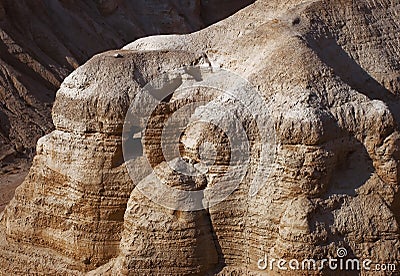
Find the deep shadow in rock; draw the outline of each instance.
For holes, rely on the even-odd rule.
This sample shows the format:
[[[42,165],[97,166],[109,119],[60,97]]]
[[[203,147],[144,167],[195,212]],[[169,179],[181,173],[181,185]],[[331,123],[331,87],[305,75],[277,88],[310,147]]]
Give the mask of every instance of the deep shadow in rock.
[[[336,161],[336,166],[333,170],[327,193],[327,196],[338,194],[356,196],[357,192],[356,190],[367,182],[375,170],[373,164],[373,162],[363,144],[362,144],[353,137],[342,138],[343,146],[339,144],[339,146],[335,149]]]
[[[124,160],[126,161],[130,160],[135,159],[138,157],[143,156],[143,147],[141,139],[141,131],[142,131],[139,127],[135,126],[132,126],[129,132],[130,133],[123,136],[126,140],[123,145],[124,149],[123,151],[124,153]]]
[[[255,0],[217,0],[219,1],[211,0],[202,0],[201,3],[201,17],[206,25],[210,25],[215,23],[231,15],[249,5],[255,2]]]
[[[380,100],[387,104],[397,123],[400,123],[400,117],[399,98],[375,79],[352,58],[338,43],[332,34],[328,33],[323,36],[317,37],[309,35],[306,40],[310,48],[317,54],[321,61],[333,69],[335,74],[340,77],[342,81],[346,83],[353,89],[363,94],[372,100]]]
[[[216,232],[213,226],[212,220],[209,212],[207,210],[208,219],[210,223],[210,229],[212,234],[215,247],[216,250],[218,255],[218,263],[216,267],[210,271],[209,271],[207,275],[216,275],[223,270],[223,269],[226,265],[225,258],[220,243],[216,234]]]

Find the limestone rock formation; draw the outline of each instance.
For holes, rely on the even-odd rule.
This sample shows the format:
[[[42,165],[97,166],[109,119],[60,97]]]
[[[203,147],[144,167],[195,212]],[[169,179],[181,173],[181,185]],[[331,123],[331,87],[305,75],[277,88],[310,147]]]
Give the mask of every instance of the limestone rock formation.
[[[110,49],[116,49],[137,38],[153,34],[193,32],[229,15],[251,1],[235,0],[226,8],[211,9],[217,1],[160,1],[156,0],[136,1],[94,0],[84,2],[71,0],[39,1],[22,1],[0,0],[0,199],[0,205],[7,203],[11,199],[4,195],[12,194],[19,181],[7,182],[11,178],[20,178],[27,163],[34,157],[37,139],[55,129],[51,119],[51,110],[56,91],[65,77],[94,54]]]
[[[337,257],[337,248],[346,248],[350,258],[371,259],[373,263],[395,263],[400,259],[399,130],[400,45],[397,36],[400,30],[397,20],[400,4],[389,0],[335,1],[293,1],[284,2],[260,0],[231,17],[199,32],[187,35],[159,36],[140,39],[119,50],[97,55],[67,78],[61,86],[53,110],[53,119],[56,130],[39,141],[33,165],[28,176],[1,217],[0,258],[3,273],[21,274],[30,273],[113,275],[216,275],[333,274],[327,267],[321,271],[296,271],[260,270],[257,265],[261,257],[293,259]],[[155,124],[153,136],[139,131],[143,151],[124,162],[122,142],[125,116],[132,101],[147,103],[140,95],[141,88],[164,73],[198,64],[208,68],[224,68],[248,80],[266,102],[274,126],[276,154],[271,164],[262,163],[258,151],[260,145],[254,125],[244,115],[243,124],[250,137],[250,170],[230,196],[221,203],[199,211],[170,210],[145,197],[142,190],[161,178],[167,186],[193,191],[211,189],[226,171],[223,157],[215,163],[216,171],[207,171],[202,179],[179,176],[169,169],[170,162],[150,153],[162,152],[159,132]],[[181,153],[188,162],[199,163],[196,151],[203,142],[217,142],[219,156],[230,150],[230,143],[207,125],[189,126],[182,138]],[[184,92],[163,99],[154,116],[163,122],[168,112],[185,100],[191,100]],[[262,182],[261,189],[254,195],[249,194],[252,180]],[[254,171],[265,169],[266,164],[274,168],[268,176],[260,178]],[[235,101],[223,101],[227,110],[235,106]],[[195,79],[204,79],[203,74],[188,73]],[[149,170],[146,163],[154,157],[154,167]],[[203,91],[199,89],[196,97],[201,98]],[[208,102],[222,101],[219,97]]]
[[[50,113],[56,90],[67,75],[94,54],[110,49],[116,49],[140,37],[157,34],[193,32],[224,18],[251,2],[236,0],[226,7],[215,10],[217,1],[163,1],[153,0],[127,1],[105,0],[78,1],[72,0],[40,1],[22,1],[0,0],[0,125],[0,161],[11,163],[18,157],[33,156],[37,139],[53,129]]]

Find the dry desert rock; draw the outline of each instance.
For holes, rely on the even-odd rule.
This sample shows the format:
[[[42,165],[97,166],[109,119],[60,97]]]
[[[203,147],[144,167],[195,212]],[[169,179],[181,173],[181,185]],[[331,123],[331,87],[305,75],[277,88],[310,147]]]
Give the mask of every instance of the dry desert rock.
[[[375,263],[395,263],[400,259],[399,132],[400,42],[398,38],[400,5],[397,1],[382,0],[292,1],[283,2],[259,0],[232,16],[199,32],[186,35],[158,36],[139,39],[120,50],[98,54],[66,78],[57,94],[52,116],[56,131],[38,140],[37,151],[30,173],[3,214],[1,219],[0,254],[3,273],[21,274],[30,273],[113,275],[215,275],[299,274],[304,272],[259,270],[256,262],[266,254],[272,258],[299,259],[336,257],[338,247],[347,248],[349,258],[370,259]],[[203,178],[181,177],[170,170],[164,158],[155,154],[161,150],[159,123],[163,123],[176,106],[193,98],[185,93],[176,93],[156,110],[149,134],[141,137],[143,152],[125,162],[123,158],[122,137],[125,116],[132,101],[147,101],[139,96],[142,87],[158,76],[186,66],[226,69],[248,80],[265,101],[275,136],[276,153],[272,162],[266,163],[258,151],[262,145],[250,117],[242,116],[250,141],[249,173],[228,198],[221,203],[199,211],[170,210],[149,199],[138,187],[148,187],[159,177],[169,186],[187,190],[209,189],[218,182],[227,164],[222,157]],[[189,127],[183,138],[182,153],[189,162],[197,162],[194,146],[206,141],[216,142],[218,157],[229,151],[229,141],[213,129],[201,125]],[[206,105],[220,104],[227,110],[234,110],[235,103],[211,94]],[[253,196],[249,195],[251,180],[261,182],[261,189]],[[269,166],[274,167],[268,175],[253,173]],[[114,6],[106,4],[103,12],[111,12]],[[205,77],[189,72],[187,78]],[[327,269],[314,274],[330,275]],[[201,88],[194,97],[203,97]],[[147,161],[152,164],[152,170],[148,170]]]

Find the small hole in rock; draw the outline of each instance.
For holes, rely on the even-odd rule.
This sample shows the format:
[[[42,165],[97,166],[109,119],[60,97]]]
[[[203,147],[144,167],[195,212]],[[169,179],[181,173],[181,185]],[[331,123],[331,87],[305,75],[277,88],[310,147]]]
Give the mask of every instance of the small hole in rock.
[[[91,264],[91,260],[88,256],[88,258],[85,258],[83,261],[84,264],[86,265],[90,265]]]
[[[300,24],[301,21],[300,18],[296,17],[298,18],[296,18],[292,21],[292,25],[296,25]]]
[[[143,155],[142,135],[142,131],[140,127],[136,126],[132,126],[129,132],[124,136],[126,139],[125,143],[123,144],[124,148],[124,156],[125,160],[131,160]]]
[[[171,100],[173,96],[173,93],[170,94],[162,99],[161,102],[165,103],[169,103]]]

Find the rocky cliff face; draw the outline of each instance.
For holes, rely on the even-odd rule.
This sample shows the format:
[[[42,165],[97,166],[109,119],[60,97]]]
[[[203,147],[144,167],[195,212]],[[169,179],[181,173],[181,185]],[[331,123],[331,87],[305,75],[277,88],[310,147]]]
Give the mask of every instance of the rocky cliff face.
[[[119,48],[137,38],[153,34],[176,33],[186,33],[198,30],[218,20],[225,18],[251,1],[233,1],[226,7],[221,8],[219,1],[137,1],[93,0],[84,2],[71,0],[59,1],[18,1],[0,0],[0,7],[0,187],[0,210],[4,209],[2,205],[10,200],[6,194],[10,194],[20,182],[16,180],[8,181],[13,178],[19,179],[23,174],[16,174],[24,168],[24,162],[33,158],[37,140],[54,129],[51,118],[51,110],[56,91],[65,77],[90,57],[105,50]]]
[[[206,29],[190,35],[159,36],[140,39],[120,50],[97,55],[69,76],[61,85],[53,110],[55,131],[39,140],[33,167],[1,218],[0,253],[3,273],[41,273],[111,275],[250,275],[282,273],[298,275],[299,271],[262,271],[256,265],[262,257],[293,259],[337,257],[337,248],[346,248],[348,258],[371,259],[374,263],[396,263],[400,258],[399,222],[399,99],[400,47],[397,35],[400,31],[397,20],[400,4],[389,1],[291,1],[283,3],[260,0],[233,16]],[[125,117],[132,102],[146,106],[150,101],[141,94],[141,88],[159,76],[184,67],[223,68],[247,80],[262,97],[273,125],[275,151],[272,160],[263,158],[262,126],[258,126],[243,112],[240,121],[249,139],[249,161],[246,175],[224,201],[199,211],[165,208],[158,202],[171,194],[156,194],[150,200],[145,187],[152,187],[159,180],[168,187],[175,187],[183,191],[204,190],[204,200],[229,170],[226,157],[233,154],[232,142],[221,131],[206,124],[192,125],[185,129],[179,143],[179,151],[184,160],[200,169],[199,146],[208,143],[214,144],[217,157],[212,165],[198,177],[188,174],[183,176],[170,168],[176,163],[165,156],[160,128],[167,125],[177,107],[195,101],[206,102],[196,109],[192,118],[220,118],[204,109],[220,103],[219,111],[230,110],[237,113],[236,102],[222,97],[216,92],[208,94],[199,87],[190,95],[183,89],[160,101],[146,130],[141,129],[143,121],[136,122],[140,130],[133,133],[142,149],[124,160],[123,140]],[[184,88],[185,83],[205,80],[207,76],[201,71],[187,71],[180,76],[162,78],[162,83],[154,82],[150,91],[161,91],[160,87]],[[239,83],[227,78],[227,87],[247,92]],[[255,194],[249,193],[254,182],[261,184]],[[329,275],[333,272],[326,269],[317,273]],[[267,174],[260,173],[267,167],[274,168]]]
[[[231,1],[230,5],[222,8],[218,1],[136,1],[94,0],[84,2],[71,0],[43,1],[18,1],[0,0],[0,146],[0,161],[13,162],[15,157],[33,156],[37,139],[53,129],[50,113],[56,90],[67,75],[90,57],[105,50],[119,48],[129,42],[141,37],[154,34],[179,33],[193,32],[224,18],[253,1]]]

